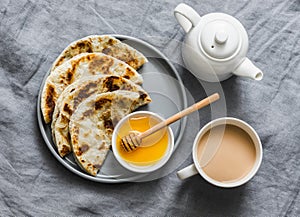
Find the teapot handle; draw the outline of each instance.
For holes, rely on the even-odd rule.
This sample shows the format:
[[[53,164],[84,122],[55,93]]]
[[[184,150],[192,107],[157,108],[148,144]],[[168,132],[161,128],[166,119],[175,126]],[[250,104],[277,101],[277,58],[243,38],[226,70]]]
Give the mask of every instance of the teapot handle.
[[[191,29],[191,28],[196,26],[200,20],[201,18],[199,14],[191,7],[183,3],[181,3],[175,8],[174,13],[174,15],[177,20],[186,33],[188,33]]]

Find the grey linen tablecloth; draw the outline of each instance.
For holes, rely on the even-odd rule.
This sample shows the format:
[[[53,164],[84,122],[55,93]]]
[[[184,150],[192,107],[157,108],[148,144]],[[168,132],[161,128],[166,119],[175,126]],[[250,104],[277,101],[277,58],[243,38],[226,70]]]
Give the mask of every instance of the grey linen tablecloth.
[[[300,0],[254,1],[221,1],[213,0],[185,1],[202,15],[212,12],[223,12],[237,17],[247,29],[250,43],[248,56],[264,71],[264,79],[258,82],[241,78],[233,77],[221,83],[226,99],[227,116],[231,116],[245,120],[256,129],[262,140],[264,154],[261,167],[256,176],[246,185],[232,189],[223,189],[211,186],[198,175],[181,182],[176,176],[176,171],[158,180],[140,183],[106,184],[88,181],[72,173],[56,160],[47,147],[40,133],[37,121],[36,106],[38,93],[43,77],[57,56],[70,42],[91,34],[122,34],[139,38],[155,46],[174,62],[186,86],[196,100],[205,96],[202,85],[211,85],[199,81],[183,68],[180,47],[185,35],[173,15],[173,10],[180,1],[119,1],[113,0],[91,1],[29,1],[21,0],[17,1],[1,0],[0,5],[0,156],[0,216],[300,216],[300,93]],[[197,131],[210,120],[210,109],[199,111],[200,123],[188,122],[183,143],[192,143]],[[193,162],[191,157],[183,159],[179,169]]]

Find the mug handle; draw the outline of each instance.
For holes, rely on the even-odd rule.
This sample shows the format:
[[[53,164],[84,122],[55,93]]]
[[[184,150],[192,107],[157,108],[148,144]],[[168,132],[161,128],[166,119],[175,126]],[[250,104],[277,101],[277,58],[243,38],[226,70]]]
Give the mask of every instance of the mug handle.
[[[183,3],[180,3],[174,10],[174,15],[178,22],[187,34],[191,29],[191,28],[196,26],[200,20],[201,18],[197,12],[191,7]]]
[[[196,164],[192,164],[188,166],[181,170],[177,172],[177,176],[182,180],[183,180],[192,176],[198,174],[198,171],[195,165]]]

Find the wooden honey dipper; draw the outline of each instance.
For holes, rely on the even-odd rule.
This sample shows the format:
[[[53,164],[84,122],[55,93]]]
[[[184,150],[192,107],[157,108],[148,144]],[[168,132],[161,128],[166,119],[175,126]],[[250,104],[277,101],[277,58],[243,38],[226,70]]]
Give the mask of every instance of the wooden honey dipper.
[[[138,148],[142,143],[142,139],[150,135],[167,126],[186,116],[191,113],[200,109],[214,102],[220,98],[219,94],[217,93],[216,93],[196,103],[185,109],[170,117],[164,121],[161,122],[144,132],[132,131],[126,136],[124,136],[121,140],[121,145],[124,149],[127,152],[131,152]]]

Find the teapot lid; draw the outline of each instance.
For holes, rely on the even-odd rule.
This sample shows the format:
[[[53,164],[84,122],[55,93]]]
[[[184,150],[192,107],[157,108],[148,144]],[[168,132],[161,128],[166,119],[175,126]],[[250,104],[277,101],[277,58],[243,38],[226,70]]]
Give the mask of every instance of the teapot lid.
[[[211,19],[205,20],[208,21],[204,23],[202,30],[200,34],[200,46],[204,52],[207,56],[216,59],[227,59],[235,55],[240,49],[242,40],[239,32],[244,30],[242,26],[242,30],[240,25],[236,25],[237,20],[229,15],[219,13],[210,14]]]

